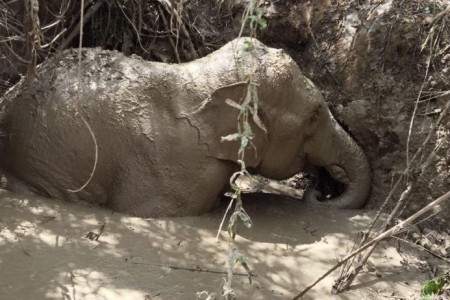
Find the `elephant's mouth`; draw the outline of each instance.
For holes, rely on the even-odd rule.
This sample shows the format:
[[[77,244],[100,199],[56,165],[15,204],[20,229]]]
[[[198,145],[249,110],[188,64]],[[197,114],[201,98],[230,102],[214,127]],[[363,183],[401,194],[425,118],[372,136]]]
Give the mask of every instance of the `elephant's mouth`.
[[[332,198],[336,198],[343,194],[346,188],[346,185],[334,179],[325,168],[319,166],[317,174],[317,189],[321,194],[320,201],[324,201],[328,200]]]

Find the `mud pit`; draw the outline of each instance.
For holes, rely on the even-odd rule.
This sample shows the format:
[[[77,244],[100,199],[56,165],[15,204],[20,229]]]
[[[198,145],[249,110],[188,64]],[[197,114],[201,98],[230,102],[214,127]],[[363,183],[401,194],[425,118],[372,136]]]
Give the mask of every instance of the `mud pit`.
[[[214,238],[226,207],[219,207],[213,212],[197,217],[146,219],[132,217],[82,203],[65,202],[33,196],[25,196],[0,190],[0,264],[2,268],[0,275],[0,299],[206,299],[208,295],[215,295],[218,300],[223,282],[228,245],[224,237],[218,243]],[[369,224],[374,211],[319,210],[297,200],[265,195],[250,195],[244,204],[255,225],[250,229],[242,229],[237,241],[240,250],[248,255],[250,265],[257,276],[250,285],[246,276],[235,275],[233,284],[239,299],[290,299],[334,264],[338,256],[345,254],[354,236]],[[400,252],[396,250],[397,243],[391,242],[382,244],[370,259],[376,269],[366,270],[359,276],[351,290],[338,296],[331,296],[330,287],[338,272],[323,281],[309,293],[305,299],[381,299],[393,296],[411,299],[420,292],[420,283],[429,276],[421,267],[433,262],[432,257],[422,251],[419,256],[417,250],[401,244]],[[98,233],[102,223],[106,223],[103,233],[97,241],[86,239],[88,232]],[[234,272],[245,273],[243,269],[236,267]]]
[[[283,48],[291,54],[307,75],[319,86],[337,117],[363,146],[370,159],[375,175],[369,207],[379,207],[390,191],[393,177],[404,171],[406,142],[415,100],[421,99],[410,149],[416,149],[422,145],[424,134],[422,128],[428,128],[448,99],[441,96],[448,91],[449,36],[448,21],[444,24],[441,12],[446,9],[448,1],[413,0],[407,1],[314,1],[298,0],[294,1],[263,1],[267,7],[268,31],[261,34],[261,39],[269,45]],[[218,299],[224,275],[215,273],[193,272],[181,268],[223,271],[228,247],[226,240],[216,244],[215,236],[224,208],[199,217],[152,220],[133,218],[83,204],[20,196],[1,191],[0,199],[0,299],[195,299],[197,292],[215,293]],[[258,276],[250,286],[246,277],[236,276],[233,285],[240,299],[289,299],[335,263],[337,257],[344,253],[358,231],[365,228],[374,212],[318,211],[300,202],[256,196],[244,205],[254,221],[254,229],[242,231],[238,241],[240,250],[248,254],[250,266]],[[332,299],[418,299],[421,280],[436,277],[428,271],[438,265],[439,274],[450,267],[421,251],[401,243],[401,255],[395,248],[397,242],[382,244],[370,259],[378,271],[369,270],[358,276],[353,289]],[[233,3],[229,7],[213,1],[196,0],[186,2],[187,20],[198,27],[200,35],[192,31],[188,39],[202,38],[198,52],[202,56],[213,51],[237,35],[240,28],[244,1],[219,1]],[[446,120],[436,132],[436,141],[443,141],[432,169],[412,196],[411,206],[404,211],[406,216],[447,191],[450,175],[449,160],[449,119],[446,115]],[[144,52],[135,44],[136,53],[149,60],[175,61],[167,37],[162,36]],[[16,63],[12,69],[6,56],[1,69],[0,90],[1,94],[18,79],[17,69],[25,75],[25,66]],[[309,293],[306,299],[329,299],[331,282],[337,276],[336,272]],[[448,209],[434,217],[443,218],[439,225],[433,217],[420,225],[447,231],[450,213]],[[60,7],[61,1],[47,1],[50,10],[41,5],[41,24],[51,24],[55,21],[50,13]],[[436,50],[423,48],[433,31],[441,34]],[[94,32],[87,32],[85,46],[104,46]],[[105,221],[107,226],[97,242],[84,237],[90,232],[97,232]],[[23,57],[24,46],[21,41],[12,41],[13,51]],[[108,18],[101,18],[105,10],[92,19],[94,25]],[[65,16],[75,16],[76,3],[71,1],[72,9]],[[149,9],[146,18],[153,21],[155,16]],[[45,31],[46,41],[52,40],[51,31]],[[146,5],[153,5],[159,1],[147,1]],[[163,24],[159,24],[158,31],[164,30]],[[128,9],[135,4],[128,1]],[[59,22],[60,30],[66,25]]]

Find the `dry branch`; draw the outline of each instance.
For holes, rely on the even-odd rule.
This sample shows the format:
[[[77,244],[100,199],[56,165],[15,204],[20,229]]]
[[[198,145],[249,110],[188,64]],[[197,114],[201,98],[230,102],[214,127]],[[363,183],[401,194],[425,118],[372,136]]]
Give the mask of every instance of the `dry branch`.
[[[169,35],[168,38],[172,48],[174,52],[174,54],[178,63],[182,63],[181,62],[177,48],[176,44],[175,44],[171,35]],[[164,11],[160,8],[162,7],[158,7],[158,11],[163,21],[164,25],[166,28],[166,30],[170,31],[169,25],[167,20],[164,14]]]
[[[175,17],[177,23],[180,27],[181,30],[187,41],[187,43],[190,53],[189,52],[190,57],[187,59],[194,59],[199,58],[199,56],[195,49],[195,48],[190,37],[190,35],[182,19],[182,18],[177,11],[169,1],[163,0],[159,0],[159,1],[168,12],[170,14]]]
[[[378,245],[378,242],[373,244],[370,248],[356,265],[356,266],[350,269],[337,279],[333,285],[332,290],[333,293],[336,294],[343,291],[347,289],[362,269],[371,255]],[[388,218],[385,222],[382,227],[382,232],[385,232],[391,225],[395,218],[399,215],[401,208],[403,208],[409,198],[413,188],[413,184],[414,183],[410,182],[406,190],[402,194],[394,209]]]
[[[225,271],[221,271],[208,269],[199,267],[200,266],[190,267],[186,267],[171,265],[161,264],[157,264],[141,262],[135,262],[127,261],[127,263],[138,265],[146,265],[159,267],[172,269],[173,270],[180,270],[194,272],[200,272],[216,274],[222,274],[226,275],[228,273]],[[233,275],[239,276],[243,276],[248,277],[248,274],[246,273],[233,272]],[[251,275],[254,277],[257,277],[256,273],[255,275]]]
[[[397,218],[401,214],[401,210],[405,207],[409,199],[409,197],[414,189],[418,180],[424,173],[430,164],[436,153],[436,151],[432,151],[426,161],[418,168],[419,170],[414,172],[411,166],[414,161],[421,155],[429,141],[433,133],[442,120],[442,119],[446,114],[450,107],[450,100],[448,100],[438,119],[434,124],[421,146],[416,152],[412,158],[403,175],[399,178],[382,207],[383,208],[391,197],[394,191],[399,185],[399,183],[403,180],[404,176],[409,174],[410,176],[406,189],[402,193],[400,198],[390,215],[382,227],[382,231],[386,231],[390,227],[396,217]],[[365,254],[355,267],[344,272],[339,277],[335,282],[332,289],[333,293],[338,293],[348,288],[362,268],[378,244],[376,242]],[[369,235],[369,231],[367,231],[362,240],[360,246],[365,242]],[[381,208],[371,226],[371,228],[378,218],[382,210]]]
[[[80,112],[79,109],[81,101],[82,83],[82,56],[83,34],[83,27],[85,23],[84,16],[84,10],[85,6],[84,4],[84,0],[81,0],[80,12],[79,33],[78,59],[77,92],[77,114]],[[80,187],[76,189],[65,189],[70,192],[75,193],[82,191],[89,183],[92,179],[96,169],[98,161],[98,145],[97,140],[93,131],[91,127],[85,118],[81,113],[80,116],[90,133],[95,147],[95,156],[94,161],[93,168],[87,181]],[[104,2],[100,1],[96,4]]]
[[[58,48],[58,50],[63,50],[67,48],[68,46],[72,41],[80,32],[80,30],[81,26],[86,24],[92,16],[93,15],[99,10],[102,5],[104,1],[100,0],[102,1],[97,1],[93,7],[89,10],[88,10],[84,16],[83,20],[80,19],[80,20],[71,31],[69,35],[64,39]],[[89,4],[86,6],[90,6],[88,5],[94,0],[91,0]]]
[[[238,177],[236,183],[241,189],[243,193],[254,193],[259,192],[273,194],[285,195],[290,196],[296,198],[302,199],[304,195],[304,191],[293,188],[285,185],[277,181],[265,178],[258,176],[254,176],[247,174]]]
[[[379,235],[375,238],[362,246],[345,257],[330,269],[321,276],[312,284],[306,288],[292,299],[299,299],[303,296],[320,281],[342,265],[351,258],[365,250],[373,245],[378,243],[383,240],[397,234],[401,232],[412,224],[416,220],[425,214],[431,211],[435,211],[437,212],[441,211],[441,207],[446,201],[450,199],[450,191],[449,191],[437,199],[433,201],[417,212],[405,220],[390,229]]]
[[[26,82],[30,82],[33,78],[37,77],[36,71],[37,57],[37,51],[41,49],[41,41],[42,35],[40,25],[39,14],[39,4],[37,0],[25,0],[26,17],[24,22],[25,26],[24,31],[25,29],[26,52],[27,58],[30,62],[27,67],[26,78]]]

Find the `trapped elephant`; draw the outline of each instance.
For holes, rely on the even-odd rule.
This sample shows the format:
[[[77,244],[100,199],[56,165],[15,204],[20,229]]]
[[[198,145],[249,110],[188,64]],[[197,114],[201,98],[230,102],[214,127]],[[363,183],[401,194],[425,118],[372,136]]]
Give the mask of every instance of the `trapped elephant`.
[[[331,205],[342,208],[358,208],[364,205],[370,190],[371,177],[369,164],[361,149],[333,118],[321,94],[311,81],[304,76],[296,64],[284,51],[270,48],[253,39],[243,38],[232,41],[208,56],[189,63],[173,65],[145,61],[135,57],[127,57],[119,53],[95,49],[83,49],[81,85],[80,95],[77,94],[78,79],[77,52],[73,50],[66,51],[40,65],[37,78],[30,85],[18,84],[0,100],[0,128],[4,134],[1,141],[0,165],[5,172],[25,183],[35,192],[52,197],[79,199],[106,206],[118,211],[146,217],[194,215],[207,211],[213,206],[216,198],[227,186],[230,175],[238,169],[238,141],[221,142],[221,138],[237,131],[238,110],[226,99],[241,102],[248,86],[243,80],[249,73],[258,86],[258,118],[249,121],[254,135],[252,143],[245,151],[245,164],[249,169],[268,178],[279,179],[289,178],[303,169],[306,162],[323,167],[338,181],[345,185],[345,191],[339,197],[326,201]],[[78,192],[69,191],[78,188],[88,181],[86,186]],[[98,149],[98,159],[94,169],[96,153]]]

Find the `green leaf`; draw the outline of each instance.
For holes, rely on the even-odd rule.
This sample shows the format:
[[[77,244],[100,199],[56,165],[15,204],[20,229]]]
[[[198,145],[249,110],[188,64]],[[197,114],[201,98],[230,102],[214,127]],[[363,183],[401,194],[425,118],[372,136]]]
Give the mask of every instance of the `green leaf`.
[[[244,51],[249,52],[253,50],[253,48],[254,48],[252,43],[251,42],[247,40],[247,41],[244,42]]]
[[[227,230],[231,238],[234,240],[237,232],[237,224],[238,226],[237,220],[237,216],[236,212],[232,214],[229,220],[228,226]]]
[[[237,253],[238,255],[238,251],[235,249],[234,249],[230,252],[227,263],[228,265],[228,269],[231,270],[232,270],[237,261],[236,258]]]
[[[224,194],[224,195],[233,199],[236,199],[238,197],[235,192],[231,192],[229,191]]]
[[[253,21],[257,21],[258,19],[259,18],[255,15],[249,15],[247,18],[248,20]]]
[[[241,261],[242,268],[243,266],[246,271],[248,276],[249,283],[252,284],[252,278],[253,274],[252,276],[251,271],[250,269],[245,261]]]
[[[435,280],[436,283],[439,287],[441,289],[444,287],[445,283],[445,281],[443,277],[437,277]]]
[[[230,99],[226,99],[225,102],[225,103],[234,108],[237,108],[238,110],[242,110],[244,109],[241,105],[234,101]]]
[[[246,213],[244,209],[241,208],[241,209],[238,214],[239,217],[244,224],[247,228],[251,228],[252,226],[252,222],[250,218],[247,213]]]
[[[247,89],[245,98],[243,103],[242,106],[246,108],[249,104],[251,101],[253,97],[252,96],[252,91],[250,86],[248,86]]]
[[[240,157],[242,153],[243,153],[249,142],[249,140],[246,136],[242,135],[241,138],[241,143],[238,153],[239,157]]]
[[[245,169],[245,162],[242,160],[238,160],[237,163],[242,167]]]
[[[250,123],[246,122],[244,124],[244,134],[243,132],[244,136],[245,136],[250,139],[253,138],[253,133],[251,128]]]
[[[267,21],[263,18],[261,18],[258,22],[258,24],[260,28],[261,29],[265,29],[267,26]]]
[[[237,133],[233,133],[235,134],[231,134],[224,137],[221,137],[221,142],[228,141],[235,141],[240,139],[241,138],[241,134]]]
[[[254,113],[252,114],[253,120],[257,126],[267,134],[267,130],[265,126],[259,117],[257,113]]]
[[[264,10],[261,8],[260,7],[257,11],[257,15],[260,20],[262,18],[264,14]]]
[[[439,294],[443,292],[443,288],[445,284],[445,281],[443,277],[439,276],[431,280],[426,280],[423,285],[422,292],[422,296],[432,295],[435,294]]]
[[[231,271],[237,262],[239,262],[246,271],[249,279],[250,285],[252,282],[252,276],[253,276],[249,267],[247,263],[247,258],[236,249],[233,249],[230,254],[228,260],[228,267]]]

